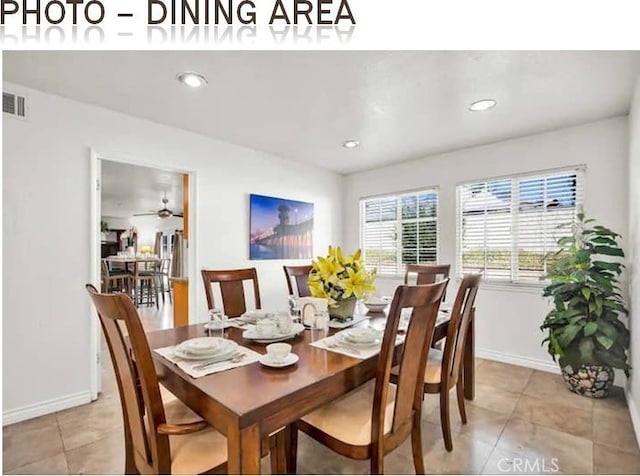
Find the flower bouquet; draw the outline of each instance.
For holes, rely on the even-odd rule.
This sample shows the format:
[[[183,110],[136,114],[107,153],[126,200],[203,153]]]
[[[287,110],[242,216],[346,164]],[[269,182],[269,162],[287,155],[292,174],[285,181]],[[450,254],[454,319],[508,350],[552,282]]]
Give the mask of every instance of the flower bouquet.
[[[312,262],[312,269],[309,276],[308,285],[313,297],[324,298],[328,300],[330,317],[340,320],[347,320],[353,316],[357,299],[365,299],[376,290],[374,284],[376,276],[376,271],[367,271],[361,258],[361,250],[357,250],[354,254],[345,256],[340,247],[334,248],[330,246],[326,257],[319,257]]]

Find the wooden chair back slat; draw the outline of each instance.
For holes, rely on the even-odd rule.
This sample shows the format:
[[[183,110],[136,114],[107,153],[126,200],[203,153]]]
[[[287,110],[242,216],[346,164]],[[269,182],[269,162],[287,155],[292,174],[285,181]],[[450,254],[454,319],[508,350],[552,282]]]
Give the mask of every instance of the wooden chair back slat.
[[[89,283],[86,287],[97,311],[110,353],[119,389],[124,422],[127,429],[126,434],[129,439],[126,443],[131,445],[135,465],[141,473],[167,474],[171,469],[170,450],[168,437],[157,433],[158,426],[165,422],[165,415],[151,354],[138,313],[130,298],[123,294],[101,294]],[[129,350],[120,324],[123,323],[128,335],[130,346]],[[136,385],[140,382],[140,392]]]
[[[450,321],[448,326],[443,358],[442,381],[443,388],[449,388],[457,383],[464,358],[464,352],[465,344],[472,315],[475,311],[475,301],[480,283],[481,275],[477,274],[472,274],[464,276],[459,287],[451,313]]]
[[[312,269],[312,265],[303,265],[301,266],[283,266],[288,288],[289,294],[290,296],[295,294],[292,284],[292,277],[295,281],[297,290],[297,295],[300,297],[307,297],[312,295],[308,286],[308,281],[309,275]]]
[[[422,401],[422,385],[430,343],[433,335],[440,305],[448,280],[436,284],[415,286],[398,286],[393,299],[387,321],[377,368],[372,419],[372,442],[383,441],[386,404],[398,330],[402,309],[413,308],[412,314],[407,331],[399,366],[393,422],[391,434],[386,435],[386,439],[393,439],[395,432],[409,428],[416,412],[420,412]]]
[[[213,294],[212,283],[219,283],[222,299],[222,306],[226,315],[230,317],[239,317],[247,311],[243,281],[252,281],[254,294],[255,305],[257,309],[261,309],[261,304],[257,273],[256,268],[247,268],[249,269],[227,270],[202,270],[201,272],[203,279],[208,308],[211,309],[215,308],[215,302]]]

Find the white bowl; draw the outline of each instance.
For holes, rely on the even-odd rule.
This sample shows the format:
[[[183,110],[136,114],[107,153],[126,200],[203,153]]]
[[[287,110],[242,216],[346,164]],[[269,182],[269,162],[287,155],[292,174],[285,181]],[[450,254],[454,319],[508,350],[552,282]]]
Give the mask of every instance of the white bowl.
[[[376,312],[382,312],[387,307],[387,303],[384,302],[382,303],[364,302],[364,304],[367,308],[369,311]]]

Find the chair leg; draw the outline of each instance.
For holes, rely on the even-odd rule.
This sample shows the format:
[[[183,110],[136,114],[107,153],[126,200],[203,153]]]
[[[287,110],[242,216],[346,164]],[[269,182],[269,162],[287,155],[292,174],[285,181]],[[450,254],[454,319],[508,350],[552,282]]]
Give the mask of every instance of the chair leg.
[[[127,426],[125,424],[125,469],[124,474],[129,475],[136,475],[140,474],[135,464],[134,455],[133,457],[134,451],[130,433]]]
[[[421,421],[421,411],[415,411],[411,437],[414,466],[416,474],[425,474],[424,462],[422,448]]]
[[[375,475],[380,475],[384,474],[384,455],[380,453],[379,448],[374,448],[372,452],[370,463],[370,474]]]
[[[465,405],[464,388],[463,381],[460,377],[456,385],[457,401],[462,423],[465,424],[467,423],[467,418]]]
[[[452,440],[451,431],[450,416],[449,393],[448,389],[446,389],[446,386],[443,386],[440,393],[440,403],[441,425],[442,431],[445,447],[448,451],[452,451]]]
[[[287,474],[297,474],[297,457],[298,435],[298,430],[294,423],[293,425],[288,425],[284,431],[287,445],[286,460],[286,470]]]
[[[157,282],[157,278],[155,275],[151,278],[151,282],[153,287],[154,295],[157,310],[158,308],[159,310],[159,299]]]

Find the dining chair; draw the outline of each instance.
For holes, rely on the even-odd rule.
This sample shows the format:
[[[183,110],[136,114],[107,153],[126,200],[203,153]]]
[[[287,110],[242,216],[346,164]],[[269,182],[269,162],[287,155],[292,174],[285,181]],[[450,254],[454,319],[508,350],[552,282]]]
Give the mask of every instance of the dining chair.
[[[312,265],[302,265],[300,266],[283,266],[289,293],[289,295],[295,295],[292,284],[292,277],[295,281],[297,290],[297,297],[307,297],[312,295],[308,286],[308,280]]]
[[[163,304],[165,301],[165,294],[168,293],[169,302],[172,302],[171,290],[171,286],[169,281],[169,277],[171,262],[171,258],[161,258],[159,264],[155,273],[157,281],[157,286],[158,292],[162,298]]]
[[[334,451],[349,458],[361,460],[369,459],[371,474],[382,474],[384,469],[384,456],[395,449],[411,436],[413,459],[416,473],[424,474],[421,428],[421,414],[423,395],[422,384],[426,363],[442,297],[448,280],[436,284],[416,286],[398,286],[391,305],[382,340],[381,350],[378,358],[375,379],[340,398],[311,412],[295,423],[292,432],[288,465],[296,471],[297,431],[302,431]],[[395,385],[390,383],[391,370],[396,356],[396,341],[401,314],[404,308],[413,308],[399,360],[398,380]]]
[[[257,273],[256,268],[246,268],[248,269],[225,270],[201,270],[204,283],[208,309],[215,309],[215,304],[212,287],[212,283],[218,283],[220,287],[223,308],[226,315],[231,318],[240,316],[246,312],[246,305],[245,294],[243,285],[244,281],[251,281],[253,285],[254,297],[255,305],[256,309],[261,309],[261,304]]]
[[[101,266],[102,291],[107,293],[114,292],[127,292],[130,288],[132,275],[125,271],[117,271],[109,269],[109,262],[105,259],[101,259]]]
[[[134,271],[133,278],[135,285],[135,299],[136,305],[144,304],[148,306],[155,304],[157,309],[159,309],[158,288],[159,290],[157,275],[160,264],[160,260],[148,260],[134,263]]]
[[[432,349],[429,354],[425,371],[423,389],[425,394],[440,394],[440,403],[441,425],[445,446],[448,451],[452,451],[453,447],[452,442],[450,418],[450,390],[456,386],[457,401],[462,423],[467,424],[462,373],[465,347],[465,343],[475,310],[475,301],[480,282],[481,274],[465,275],[458,289],[447,330],[447,334],[443,351]],[[391,381],[398,380],[398,372],[394,370]]]
[[[100,294],[93,285],[87,283],[86,287],[97,311],[111,357],[118,385],[124,423],[125,451],[125,474],[227,474],[227,441],[225,436],[201,420],[186,422],[199,416],[177,399],[164,404],[146,336],[138,313],[130,297],[124,294]],[[270,450],[282,451],[282,433],[275,432],[261,441],[261,455],[266,456]],[[282,459],[272,457],[270,462],[273,475],[283,464]],[[123,333],[123,325],[126,330],[127,338]]]
[[[177,399],[166,405],[162,402],[158,381],[147,340],[137,311],[130,298],[124,294],[100,294],[90,283],[86,287],[97,311],[110,353],[118,385],[125,430],[125,474],[195,474],[210,472],[224,473],[226,469],[227,451],[226,438],[203,421],[184,422],[184,416],[195,415]],[[121,323],[126,329],[130,345],[129,349],[122,331]]]

